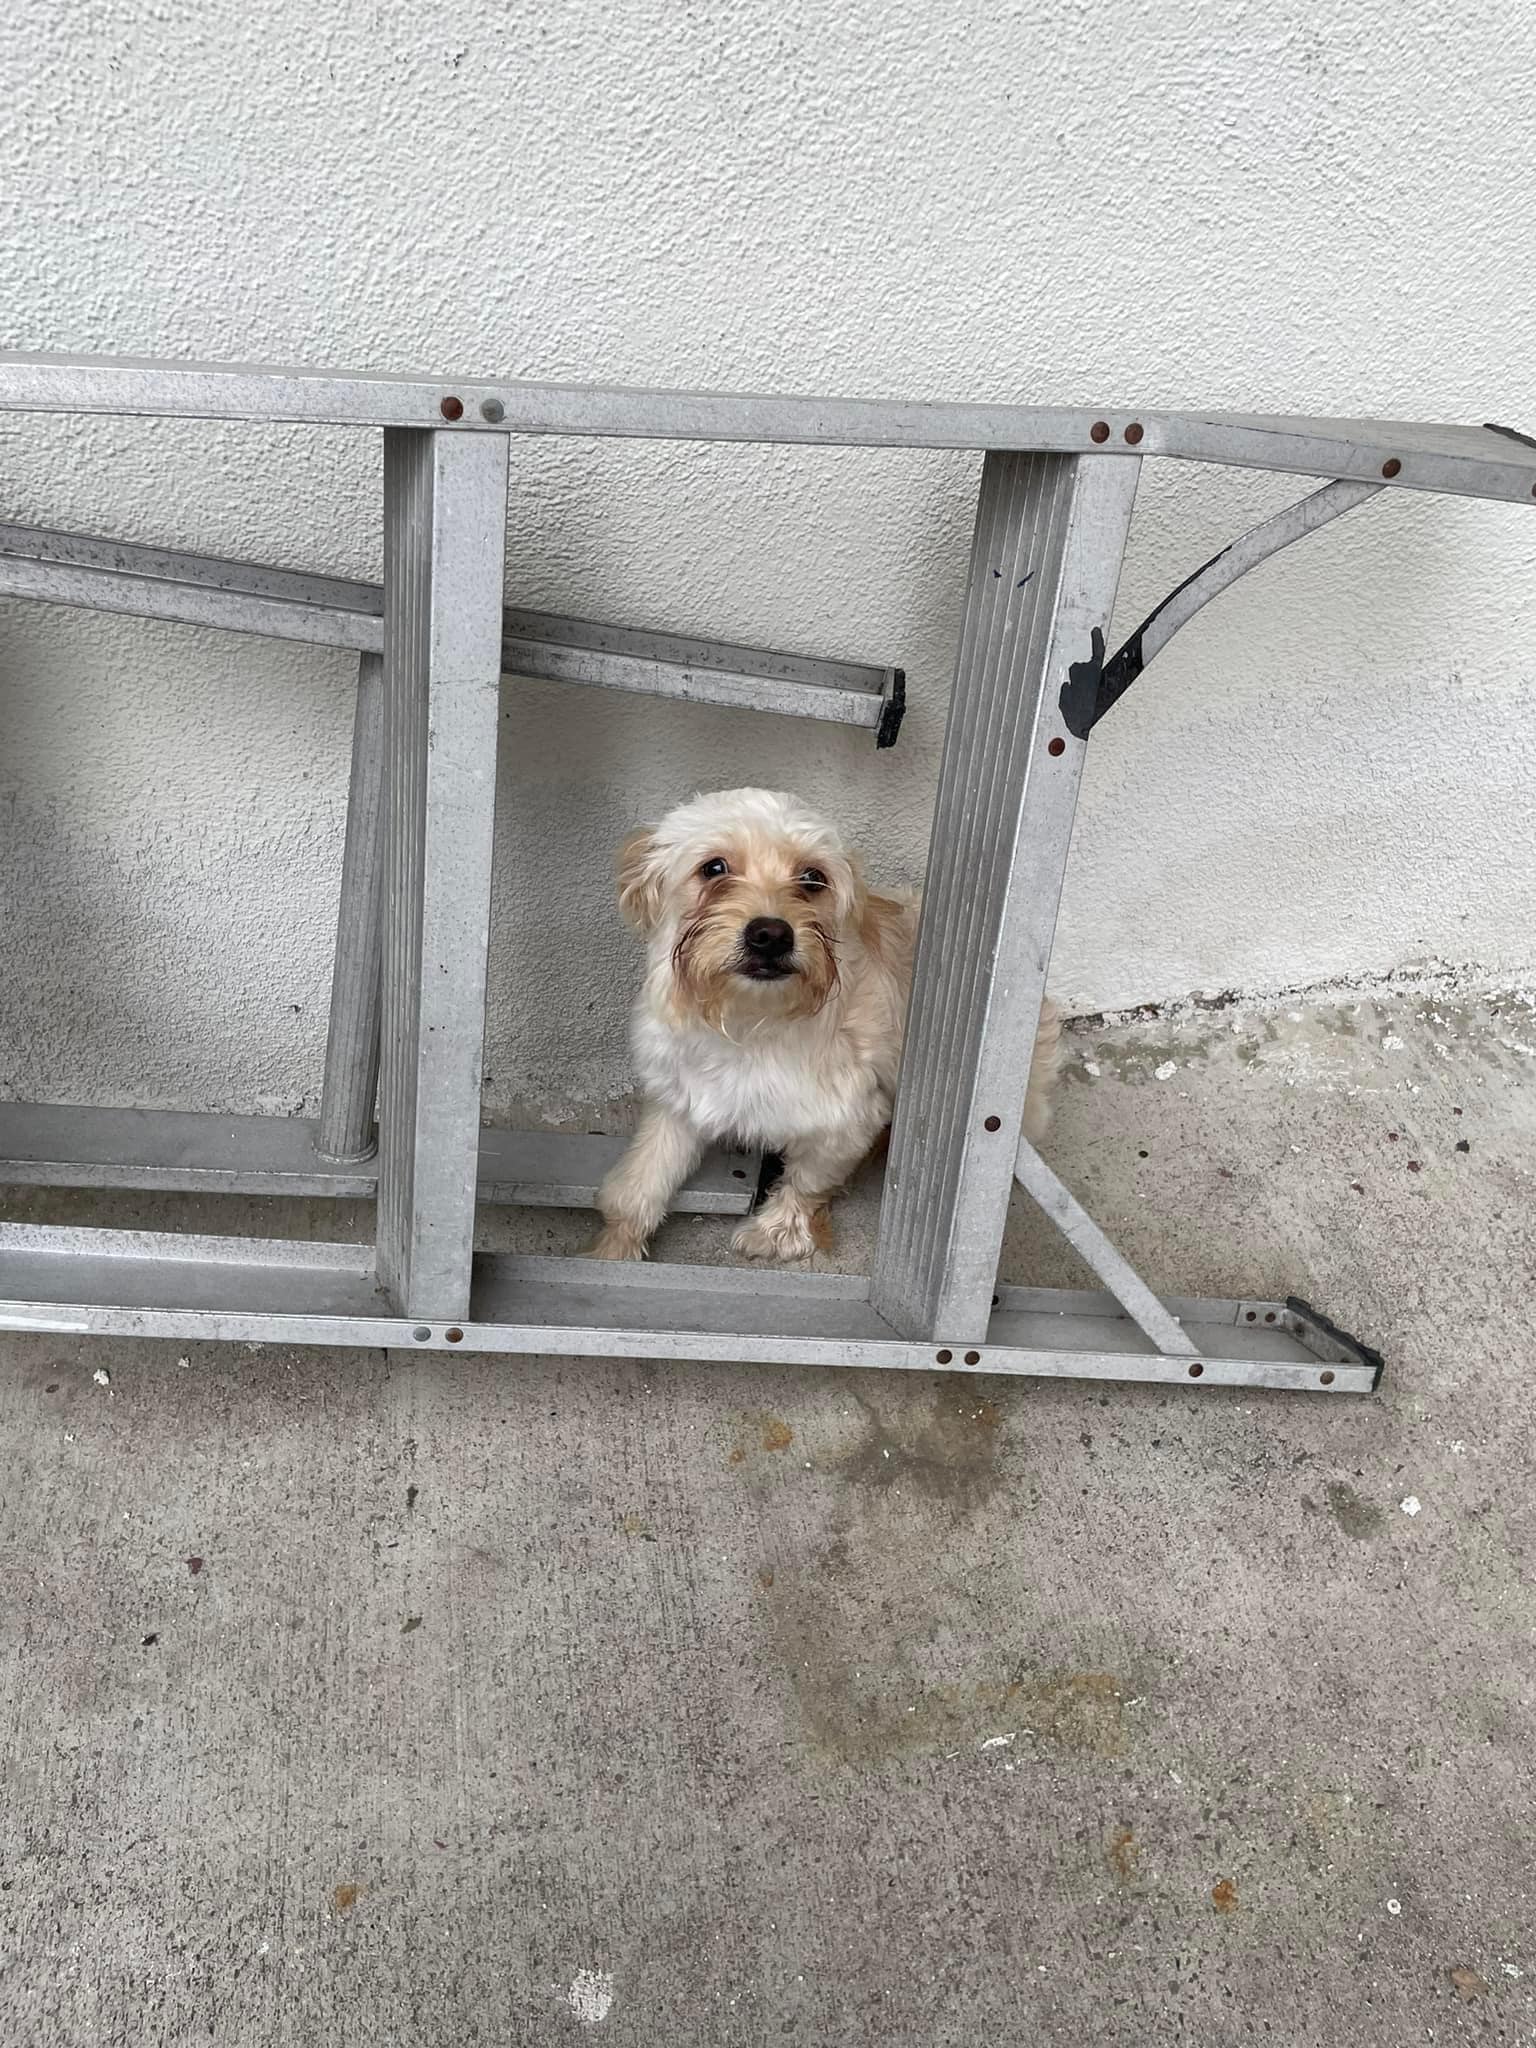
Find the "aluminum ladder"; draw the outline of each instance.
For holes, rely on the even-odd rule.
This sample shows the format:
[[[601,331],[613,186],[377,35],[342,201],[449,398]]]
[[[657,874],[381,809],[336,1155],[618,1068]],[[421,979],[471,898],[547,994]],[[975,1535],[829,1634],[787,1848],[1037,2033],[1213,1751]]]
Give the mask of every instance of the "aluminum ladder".
[[[167,605],[225,601],[235,630],[270,630],[273,605],[361,655],[358,739],[332,1026],[338,1056],[319,1131],[283,1137],[339,1170],[370,1116],[367,947],[380,951],[379,1162],[330,1192],[378,1191],[372,1247],[0,1223],[0,1328],[212,1339],[812,1363],[1361,1392],[1375,1386],[1381,1359],[1304,1302],[1156,1298],[1018,1130],[1083,761],[1093,727],[1193,611],[1261,560],[1386,488],[1421,489],[1531,504],[1536,498],[1536,442],[1509,428],[696,394],[41,357],[0,357],[0,410],[336,424],[385,434],[383,594],[233,565],[144,567]],[[472,1250],[476,1196],[507,1183],[485,1167],[479,1104],[499,680],[510,634],[582,658],[665,659],[633,634],[594,649],[591,630],[504,614],[502,588],[509,438],[514,432],[971,449],[984,453],[965,612],[932,834],[926,901],[875,1256],[869,1277],[483,1256]],[[1331,480],[1196,571],[1113,656],[1105,643],[1141,459],[1209,461]],[[1103,1292],[999,1287],[996,1262],[1013,1185],[1025,1187],[1095,1270]],[[759,704],[772,681],[847,692],[852,722],[890,726],[900,687],[887,671],[767,676],[692,649],[679,666]],[[0,590],[70,602],[60,579],[135,568],[112,544],[64,541],[49,560],[18,542]]]

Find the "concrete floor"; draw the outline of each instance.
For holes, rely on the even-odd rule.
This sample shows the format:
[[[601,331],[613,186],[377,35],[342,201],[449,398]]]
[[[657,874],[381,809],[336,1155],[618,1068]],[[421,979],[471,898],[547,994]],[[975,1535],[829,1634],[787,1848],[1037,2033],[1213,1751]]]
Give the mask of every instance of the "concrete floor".
[[[1536,1884],[1532,1875],[1536,1517],[1529,1402],[1536,1029],[1528,1004],[1394,1002],[1246,1017],[1223,1009],[1079,1030],[1051,1155],[1157,1286],[1215,1293],[1301,1292],[1387,1352],[1388,1376],[1374,1399],[763,1369],[3,1339],[3,1808],[0,1812],[0,2039],[9,2044],[556,2044],[596,2030],[615,2044],[1351,2043],[1536,2041]],[[1004,1266],[1015,1281],[1079,1278],[1032,1217],[1016,1214]],[[566,1242],[587,1220],[527,1215],[490,1228],[529,1247]],[[664,1252],[720,1256],[722,1225],[676,1222]],[[844,1208],[842,1254],[867,1251],[868,1189]],[[366,1219],[308,1204],[309,1225],[341,1233]],[[58,1198],[16,1197],[9,1213],[70,1213]]]

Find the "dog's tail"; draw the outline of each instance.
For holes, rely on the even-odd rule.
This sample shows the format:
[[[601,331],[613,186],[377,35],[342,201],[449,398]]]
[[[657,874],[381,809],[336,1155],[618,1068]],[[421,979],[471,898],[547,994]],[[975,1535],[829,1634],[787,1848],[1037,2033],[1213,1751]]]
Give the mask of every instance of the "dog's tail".
[[[1054,1092],[1064,1053],[1062,1041],[1062,1018],[1055,1004],[1047,997],[1042,1005],[1028,1083],[1022,1130],[1031,1144],[1038,1144],[1048,1130],[1052,1115]]]

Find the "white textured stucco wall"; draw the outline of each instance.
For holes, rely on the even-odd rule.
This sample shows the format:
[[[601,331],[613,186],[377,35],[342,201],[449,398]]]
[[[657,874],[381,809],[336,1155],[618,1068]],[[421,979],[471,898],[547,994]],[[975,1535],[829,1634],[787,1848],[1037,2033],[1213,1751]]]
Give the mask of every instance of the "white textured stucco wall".
[[[1536,421],[1531,210],[1536,9],[1375,0],[1349,11],[1198,0],[1037,0],[1025,5],[586,0],[546,10],[492,6],[14,0],[0,33],[4,346],[743,388]],[[1536,960],[1536,513],[1395,495],[1265,571],[1195,626],[1095,737],[1056,969],[1060,992],[1088,1009],[1225,986],[1256,990],[1440,961],[1512,973]],[[901,749],[770,719],[541,686],[507,691],[489,1098],[595,1096],[625,1085],[621,1014],[632,958],[607,901],[608,848],[624,826],[700,786],[762,780],[836,806],[888,879],[917,880],[961,592],[975,464],[963,456],[532,443],[514,447],[509,590],[519,602],[906,664],[913,702]],[[319,1067],[350,704],[349,663],[257,643],[10,606],[0,609],[0,1090],[62,1097],[295,1107],[312,1099]],[[275,429],[3,422],[0,515],[352,573],[379,573],[378,451],[363,438]],[[1242,525],[1301,488],[1281,480],[1148,466],[1121,598],[1126,623]]]

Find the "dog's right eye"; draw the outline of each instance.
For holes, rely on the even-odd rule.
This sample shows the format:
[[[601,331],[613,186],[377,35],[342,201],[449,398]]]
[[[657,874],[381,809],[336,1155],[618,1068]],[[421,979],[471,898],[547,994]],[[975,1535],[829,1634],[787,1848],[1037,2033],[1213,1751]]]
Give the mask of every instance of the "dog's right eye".
[[[700,879],[708,881],[720,878],[729,873],[728,862],[722,858],[716,857],[704,862],[699,868],[697,872]]]

